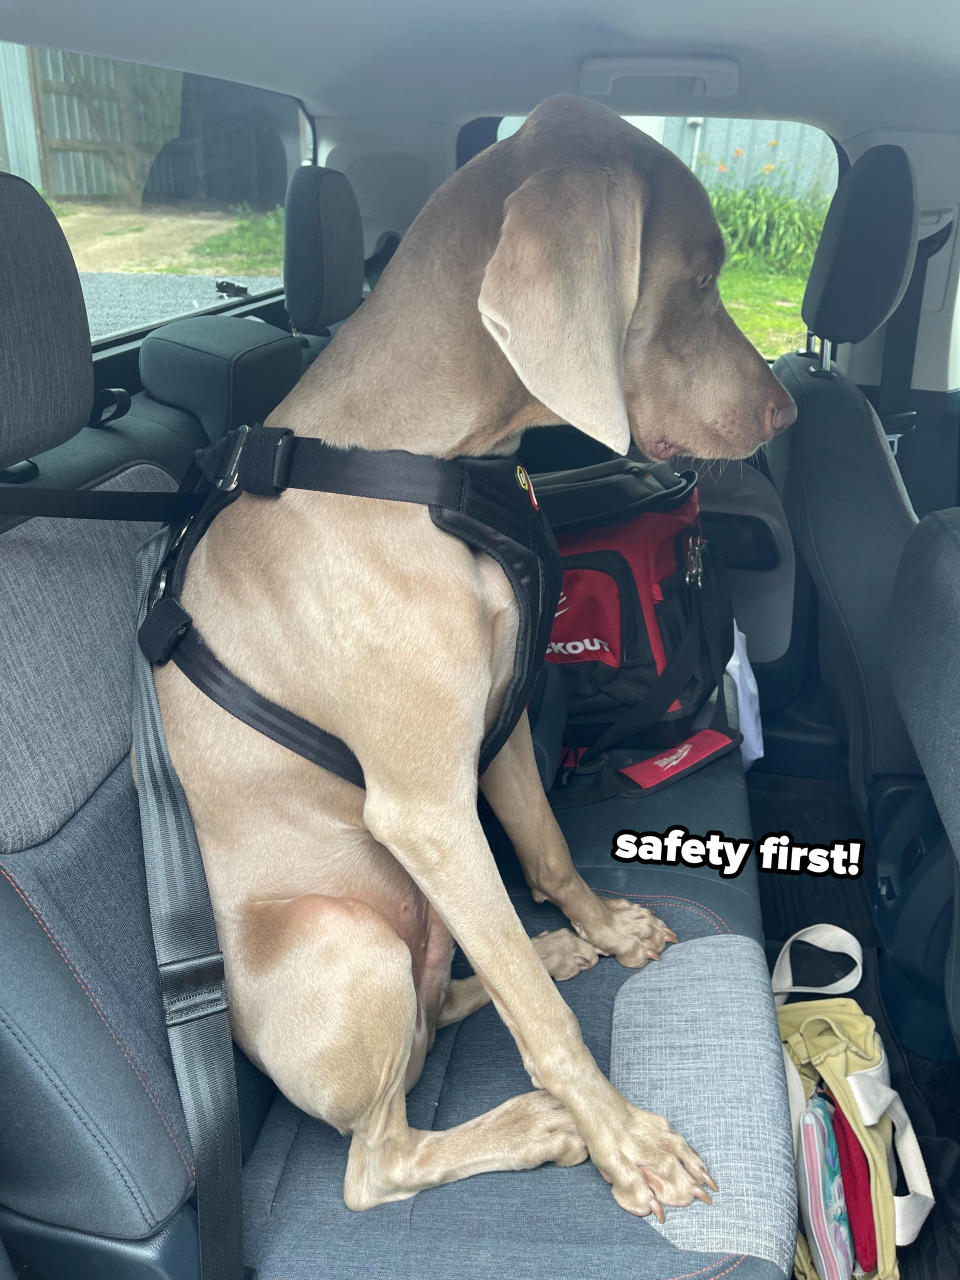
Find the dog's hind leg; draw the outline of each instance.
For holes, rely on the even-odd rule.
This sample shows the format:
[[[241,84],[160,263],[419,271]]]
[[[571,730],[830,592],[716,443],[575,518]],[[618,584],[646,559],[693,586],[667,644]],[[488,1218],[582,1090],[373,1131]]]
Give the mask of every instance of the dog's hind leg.
[[[532,939],[535,950],[551,977],[558,981],[565,981],[597,963],[599,952],[590,944],[567,928],[542,933]],[[490,1002],[491,996],[478,976],[451,981],[439,1014],[437,1026],[442,1027],[463,1019]]]
[[[235,1010],[242,1042],[291,1100],[303,1110],[352,1135],[344,1186],[346,1205],[358,1210],[414,1195],[420,1190],[486,1171],[531,1168],[549,1161],[567,1165],[584,1161],[587,1150],[564,1106],[542,1089],[526,1093],[473,1120],[444,1131],[416,1131],[407,1125],[405,1093],[420,1073],[433,1030],[419,1002],[409,949],[383,916],[363,902],[310,895],[288,902],[257,904],[246,911],[245,994],[244,1006]]]
[[[532,892],[537,901],[550,900],[562,910],[578,932],[603,954],[612,954],[629,967],[643,967],[650,960],[656,960],[668,942],[677,942],[676,935],[649,910],[627,900],[603,898],[594,893],[574,867],[567,843],[543,791],[533,751],[528,720],[524,713],[510,737],[480,780],[480,788],[513,844]]]

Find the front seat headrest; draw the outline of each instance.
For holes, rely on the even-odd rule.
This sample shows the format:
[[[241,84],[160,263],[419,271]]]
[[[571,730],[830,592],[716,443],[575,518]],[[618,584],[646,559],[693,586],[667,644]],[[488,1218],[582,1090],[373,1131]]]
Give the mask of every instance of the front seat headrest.
[[[25,180],[8,173],[0,173],[0,360],[0,469],[58,445],[75,435],[88,422],[94,395],[93,368],[87,314],[76,265],[59,223],[44,199]]]
[[[331,324],[344,320],[361,302],[364,276],[364,253],[361,217],[355,194],[346,176],[336,170],[314,166],[302,166],[295,171],[288,188],[285,208],[284,278],[287,313],[294,328],[305,334],[322,333]]]
[[[910,280],[917,249],[918,213],[915,183],[909,158],[900,146],[885,144],[868,149],[841,178],[827,214],[803,300],[802,315],[807,328],[818,337],[837,343],[860,342],[881,326],[898,306]]]

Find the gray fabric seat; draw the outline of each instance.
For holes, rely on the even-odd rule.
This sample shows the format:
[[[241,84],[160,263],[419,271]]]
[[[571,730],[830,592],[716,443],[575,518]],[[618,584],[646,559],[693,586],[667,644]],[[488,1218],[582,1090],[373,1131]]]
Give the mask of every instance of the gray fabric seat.
[[[98,1237],[111,1237],[110,1249],[134,1248],[174,1220],[191,1190],[192,1164],[167,1049],[147,915],[137,805],[129,767],[130,694],[136,606],[133,555],[148,526],[40,519],[8,521],[0,537],[0,930],[0,1073],[4,1081],[5,1118],[0,1137],[0,1233],[47,1276],[78,1274],[77,1254]],[[94,393],[89,338],[79,279],[58,224],[43,200],[22,180],[0,174],[0,285],[5,296],[17,295],[22,305],[0,311],[0,466],[46,449],[50,458],[86,423]],[[103,488],[137,490],[174,488],[170,474],[135,455],[117,458]],[[68,466],[78,484],[101,482],[101,461],[80,452]],[[54,1239],[80,1232],[65,1254]],[[160,1246],[142,1246],[153,1257]]]
[[[960,636],[960,509],[955,508],[926,515],[907,541],[895,583],[890,609],[888,658],[894,692],[952,849],[952,902],[947,888],[937,899],[927,902],[929,927],[935,927],[933,917],[945,910],[950,922],[950,940],[943,977],[946,1006],[955,1041],[960,1045],[960,792],[956,767],[960,754],[960,666],[957,661]]]
[[[559,813],[576,862],[589,883],[601,893],[632,896],[661,915],[683,939],[659,964],[635,974],[609,958],[561,987],[599,1064],[633,1102],[668,1115],[711,1165],[722,1189],[713,1206],[668,1211],[666,1226],[624,1215],[592,1165],[483,1175],[355,1216],[343,1207],[341,1192],[348,1141],[277,1098],[244,1173],[249,1263],[261,1274],[297,1280],[322,1273],[338,1277],[487,1276],[496,1270],[512,1277],[617,1277],[662,1280],[690,1275],[709,1280],[730,1274],[766,1280],[791,1274],[796,1218],[792,1152],[778,1035],[764,956],[755,870],[751,862],[735,880],[722,880],[715,871],[615,864],[609,856],[613,833],[624,828],[665,831],[673,825],[750,836],[744,773],[735,753],[643,801],[619,798]],[[411,1125],[439,1130],[464,1121],[530,1087],[515,1045],[491,1006],[440,1032],[421,1078],[408,1098]],[[531,935],[566,923],[555,907],[533,904],[512,850],[500,848],[497,857],[516,908]]]
[[[837,702],[849,743],[849,779],[853,797],[866,821],[886,778],[920,774],[916,758],[891,692],[883,650],[888,605],[897,563],[916,518],[878,416],[859,388],[835,368],[824,369],[813,352],[782,356],[772,368],[797,403],[796,425],[766,447],[767,461],[783,500],[797,546],[820,596],[819,643],[823,680]],[[897,307],[909,282],[917,246],[917,205],[911,166],[902,148],[887,145],[868,149],[842,178],[826,219],[801,309],[808,330],[825,344],[861,342],[882,326]]]
[[[245,1218],[249,1231],[249,1260],[261,1274],[297,1279],[322,1273],[338,1277],[487,1276],[494,1269],[511,1276],[550,1277],[718,1277],[732,1270],[753,1280],[787,1276],[792,1265],[795,1225],[791,1138],[782,1081],[782,1063],[764,955],[758,941],[731,932],[718,913],[697,908],[692,885],[655,884],[647,895],[646,877],[638,900],[655,908],[685,940],[652,969],[635,975],[610,958],[561,987],[600,1066],[634,1102],[669,1115],[712,1168],[722,1189],[713,1206],[669,1211],[665,1227],[622,1213],[593,1166],[483,1175],[355,1216],[343,1206],[341,1191],[349,1141],[277,1098],[245,1173]],[[408,1102],[411,1125],[443,1129],[462,1122],[530,1087],[516,1047],[491,1005],[461,1024],[442,1030]],[[536,905],[519,889],[513,900],[531,934],[565,923],[554,907]],[[599,891],[623,893],[615,867],[596,869],[586,877]]]

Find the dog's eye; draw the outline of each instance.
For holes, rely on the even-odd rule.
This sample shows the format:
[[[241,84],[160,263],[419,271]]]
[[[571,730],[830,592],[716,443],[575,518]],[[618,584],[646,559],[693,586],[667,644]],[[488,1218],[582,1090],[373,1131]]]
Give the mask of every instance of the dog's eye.
[[[703,291],[707,289],[713,284],[715,277],[711,274],[705,274],[697,279],[697,286],[698,290]]]

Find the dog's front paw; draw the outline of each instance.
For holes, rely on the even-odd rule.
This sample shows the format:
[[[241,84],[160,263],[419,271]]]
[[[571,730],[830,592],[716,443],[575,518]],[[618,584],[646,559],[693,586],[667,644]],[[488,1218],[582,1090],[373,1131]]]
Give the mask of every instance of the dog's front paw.
[[[628,1113],[620,1130],[614,1137],[611,1152],[591,1150],[591,1154],[602,1176],[611,1183],[613,1196],[620,1206],[634,1215],[643,1216],[652,1213],[662,1222],[665,1218],[663,1206],[687,1206],[696,1198],[710,1204],[712,1198],[706,1189],[719,1190],[702,1160],[665,1118],[625,1103]]]
[[[599,954],[596,948],[584,938],[566,928],[542,933],[533,939],[533,944],[538,956],[550,975],[557,981],[565,981],[586,969],[593,967],[598,962]]]
[[[602,954],[615,956],[624,966],[640,969],[651,960],[658,960],[667,944],[679,941],[676,934],[650,910],[624,899],[597,898],[602,912],[600,920],[587,931],[574,923],[574,927],[579,935],[588,939]]]

